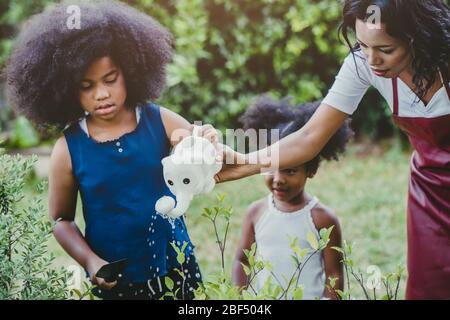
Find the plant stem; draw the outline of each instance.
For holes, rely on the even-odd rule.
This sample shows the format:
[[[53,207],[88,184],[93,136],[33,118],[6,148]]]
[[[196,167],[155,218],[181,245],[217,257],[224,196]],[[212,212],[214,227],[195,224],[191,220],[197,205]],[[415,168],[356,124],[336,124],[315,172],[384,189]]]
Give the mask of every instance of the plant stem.
[[[351,289],[350,284],[350,280],[348,267],[346,262],[347,260],[347,256],[345,250],[343,252],[344,259],[343,262],[344,262],[344,266],[346,275],[347,285],[348,297],[349,301],[351,299],[351,295],[350,290]]]
[[[283,292],[281,296],[281,299],[284,295],[286,299],[287,297],[287,293],[289,289],[297,271],[299,271],[298,278],[297,276],[297,281],[296,285],[298,285],[298,281],[301,273],[303,269],[305,264],[309,261],[310,258],[320,250],[316,250],[306,259],[304,263],[299,263],[294,273],[289,282],[287,287]]]
[[[397,279],[397,283],[395,291],[394,300],[397,300],[397,298],[399,286],[401,279],[401,275],[398,275]]]

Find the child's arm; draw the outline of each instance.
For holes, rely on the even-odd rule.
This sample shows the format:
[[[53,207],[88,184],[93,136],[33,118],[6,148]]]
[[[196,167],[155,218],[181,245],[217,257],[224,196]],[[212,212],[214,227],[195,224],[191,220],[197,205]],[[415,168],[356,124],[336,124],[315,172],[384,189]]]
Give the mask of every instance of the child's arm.
[[[185,119],[181,116],[174,112],[164,107],[160,107],[160,112],[163,123],[165,128],[166,134],[170,141],[173,147],[177,144],[184,138],[191,135],[193,126]],[[211,125],[207,124],[201,126],[200,135],[214,144],[216,144],[218,140],[217,131]]]
[[[104,265],[108,263],[96,255],[88,245],[74,221],[75,216],[78,188],[76,181],[73,175],[70,156],[65,138],[61,137],[57,141],[52,152],[50,163],[49,182],[49,212],[50,216],[56,223],[53,232],[54,236],[67,253],[78,262],[81,266],[87,270],[90,275],[92,282],[102,288],[109,289],[115,286],[117,282],[107,283],[103,279],[95,277],[96,272]]]
[[[243,223],[241,239],[237,249],[235,257],[233,262],[232,275],[232,279],[234,284],[240,288],[248,286],[248,280],[247,276],[244,271],[242,264],[248,265],[248,260],[244,253],[244,249],[249,250],[255,241],[255,235],[254,228],[255,224],[259,217],[263,209],[264,202],[258,201],[249,207],[245,216],[244,223]]]
[[[325,298],[333,299],[338,299],[339,297],[333,289],[329,290],[330,284],[330,277],[337,278],[334,288],[335,289],[343,290],[344,284],[344,277],[341,253],[331,248],[334,247],[341,247],[341,229],[337,218],[334,213],[327,208],[322,206],[319,206],[312,210],[312,217],[317,230],[334,226],[330,236],[330,240],[327,246],[323,251],[324,267],[325,265],[326,283],[327,287],[325,288],[324,295]]]

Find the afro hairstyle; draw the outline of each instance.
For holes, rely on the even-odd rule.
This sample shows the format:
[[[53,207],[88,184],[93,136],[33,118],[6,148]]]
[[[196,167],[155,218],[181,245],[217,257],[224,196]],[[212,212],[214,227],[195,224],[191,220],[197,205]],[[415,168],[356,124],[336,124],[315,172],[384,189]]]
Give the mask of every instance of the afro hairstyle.
[[[278,129],[280,133],[279,138],[283,138],[300,129],[308,122],[322,102],[320,101],[311,102],[300,104],[296,106],[291,105],[289,98],[285,98],[278,101],[271,98],[266,95],[263,95],[256,98],[255,102],[250,106],[240,119],[244,126],[244,130],[253,129],[257,130],[262,129]],[[317,156],[305,163],[306,171],[312,173],[316,173],[319,167],[321,160],[339,160],[339,154],[344,153],[346,149],[347,142],[353,137],[354,133],[350,126],[351,119],[347,119],[343,124],[331,138]],[[271,141],[272,135],[268,133],[266,142],[269,145],[277,141]]]
[[[126,104],[130,109],[160,96],[165,86],[166,74],[166,66],[172,59],[172,34],[152,18],[123,3],[116,1],[84,1],[66,1],[30,18],[24,25],[18,37],[15,47],[6,67],[7,96],[13,107],[28,118],[42,131],[53,129],[60,130],[84,116],[84,112],[79,101],[80,85],[85,73],[92,62],[101,57],[108,56],[120,67],[125,77],[127,93]],[[68,6],[78,6],[80,14],[80,28],[68,28],[67,21],[70,16]]]

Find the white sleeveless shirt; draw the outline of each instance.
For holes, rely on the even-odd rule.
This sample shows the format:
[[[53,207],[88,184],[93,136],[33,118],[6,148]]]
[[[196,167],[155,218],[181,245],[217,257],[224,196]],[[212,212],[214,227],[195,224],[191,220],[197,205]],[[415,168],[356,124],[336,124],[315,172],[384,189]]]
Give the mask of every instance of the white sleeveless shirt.
[[[318,199],[315,196],[306,206],[299,210],[294,212],[282,212],[275,207],[272,193],[267,197],[268,207],[255,225],[255,238],[257,246],[257,254],[265,261],[270,262],[273,268],[273,272],[277,280],[273,279],[271,283],[280,284],[284,290],[287,286],[296,269],[296,265],[291,256],[295,254],[290,247],[290,238],[296,237],[298,240],[298,246],[302,249],[310,249],[303,262],[314,252],[307,240],[307,236],[308,232],[312,232],[318,240],[320,236],[312,220],[311,211],[318,203]],[[314,299],[318,297],[322,299],[325,287],[325,274],[322,253],[318,252],[310,258],[304,267],[300,275],[299,284],[303,284],[304,290],[303,299]],[[267,270],[263,270],[256,276],[255,286],[256,290],[260,290],[271,273]]]

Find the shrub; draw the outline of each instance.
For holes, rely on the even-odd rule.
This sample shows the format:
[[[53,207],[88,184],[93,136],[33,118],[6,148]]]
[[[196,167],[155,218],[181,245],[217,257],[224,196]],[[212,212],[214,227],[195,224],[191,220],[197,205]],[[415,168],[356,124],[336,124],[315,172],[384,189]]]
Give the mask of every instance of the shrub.
[[[173,33],[176,47],[173,63],[169,66],[168,89],[159,102],[184,116],[190,121],[199,120],[212,123],[219,129],[241,127],[237,120],[256,95],[267,92],[277,97],[291,96],[296,103],[318,99],[325,95],[333,82],[342,61],[349,51],[337,38],[337,29],[341,19],[342,3],[334,0],[315,1],[311,0],[180,0],[173,1],[156,0],[136,0],[127,2],[138,9],[153,16]],[[352,123],[359,133],[369,134],[372,139],[395,135],[397,131],[392,124],[386,105],[379,94],[371,90],[364,100]],[[0,66],[4,64],[11,50],[18,23],[56,1],[44,0],[33,1],[33,6],[20,2],[7,0],[4,12],[0,17]]]
[[[54,256],[48,253],[47,242],[52,232],[52,224],[47,217],[46,210],[40,197],[36,196],[29,202],[24,196],[25,179],[32,169],[33,164],[36,160],[36,156],[27,159],[20,156],[0,155],[0,299],[65,299],[71,297],[67,285],[69,274],[62,269],[52,267]],[[38,187],[38,192],[42,192],[45,188],[45,184],[41,183]]]

